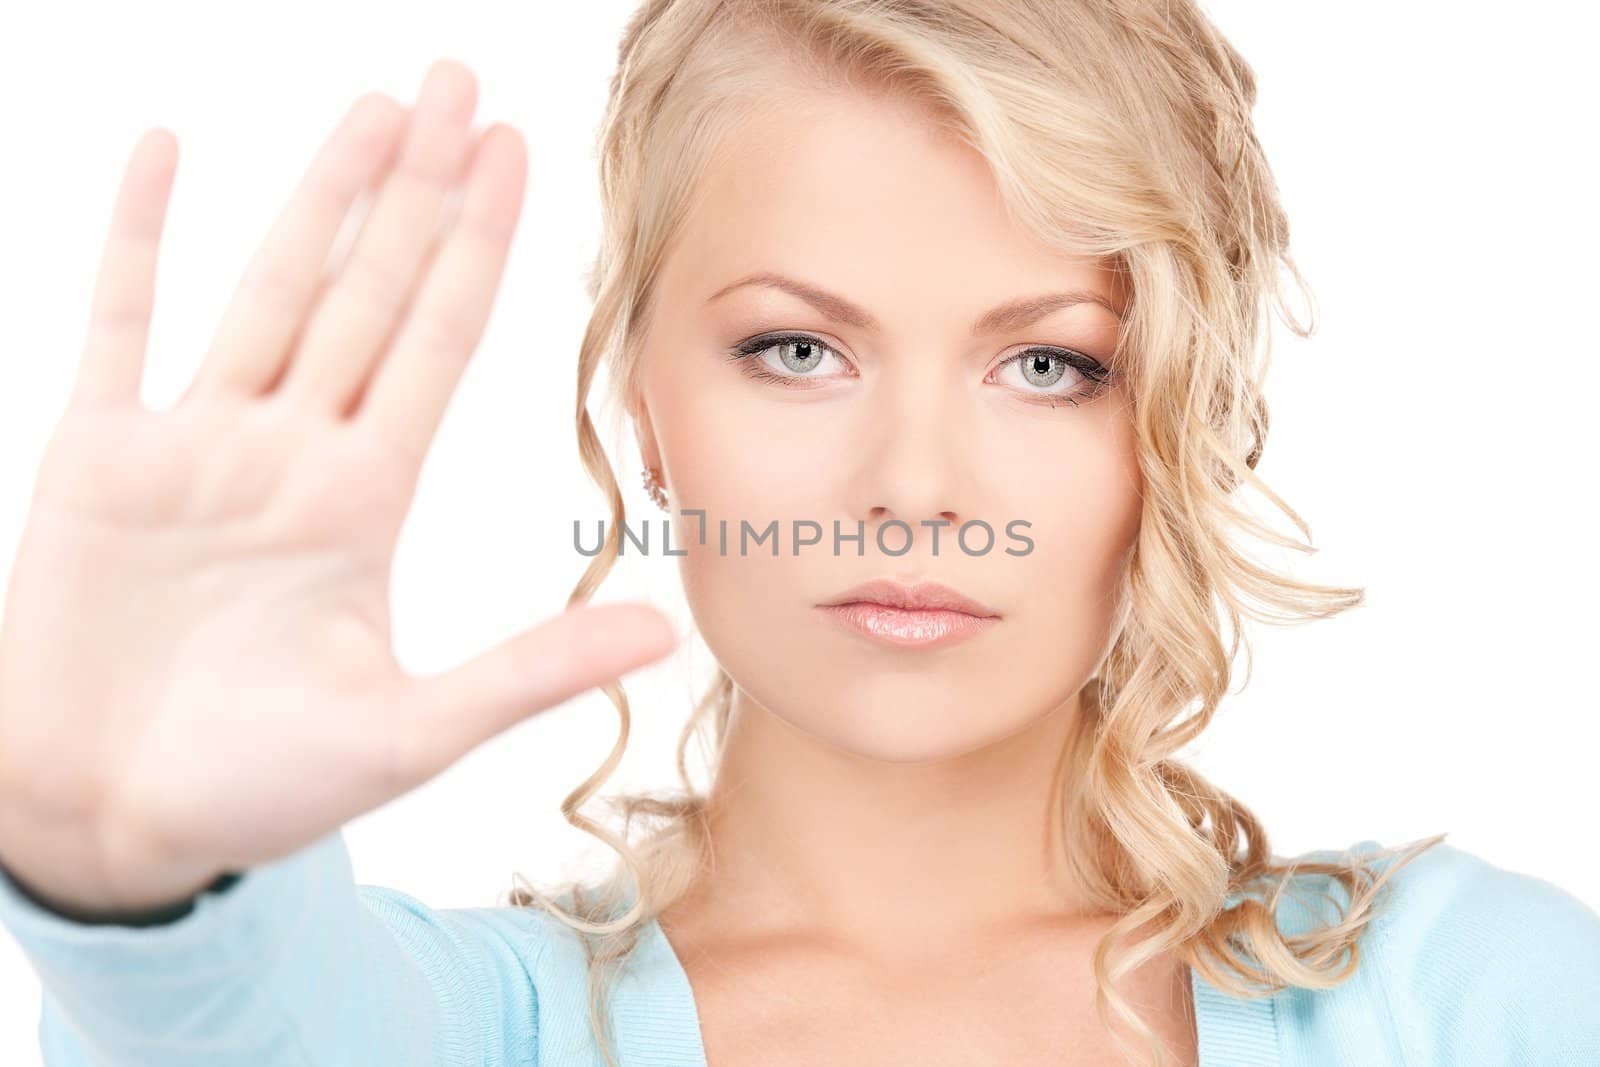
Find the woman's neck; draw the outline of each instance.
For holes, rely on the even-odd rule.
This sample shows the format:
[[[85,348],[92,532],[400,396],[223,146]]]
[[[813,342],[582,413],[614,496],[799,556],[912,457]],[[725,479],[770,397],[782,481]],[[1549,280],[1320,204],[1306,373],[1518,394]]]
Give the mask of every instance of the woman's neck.
[[[1078,695],[1009,736],[947,760],[898,764],[861,757],[799,730],[738,690],[707,814],[714,864],[694,890],[694,910],[724,932],[743,926],[754,937],[804,933],[873,952],[903,952],[925,942],[934,931],[947,950],[952,939],[988,944],[994,936],[1041,923],[1104,917],[1069,882],[1059,820],[1050,818],[1060,767],[1074,738],[1081,707]]]

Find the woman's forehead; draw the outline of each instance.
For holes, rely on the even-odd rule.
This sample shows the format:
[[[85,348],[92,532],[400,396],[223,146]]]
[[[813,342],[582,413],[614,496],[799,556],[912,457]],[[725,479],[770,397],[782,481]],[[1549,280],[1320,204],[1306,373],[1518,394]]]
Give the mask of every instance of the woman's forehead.
[[[1022,294],[1064,288],[1093,290],[1120,308],[1114,277],[1099,260],[1052,248],[1028,234],[1007,211],[986,161],[978,152],[951,139],[932,119],[906,103],[868,95],[812,93],[790,111],[764,104],[727,135],[700,178],[700,188],[668,260],[682,296],[705,300],[743,275],[769,271],[813,279],[827,289],[867,293],[888,282],[951,294],[981,309]]]

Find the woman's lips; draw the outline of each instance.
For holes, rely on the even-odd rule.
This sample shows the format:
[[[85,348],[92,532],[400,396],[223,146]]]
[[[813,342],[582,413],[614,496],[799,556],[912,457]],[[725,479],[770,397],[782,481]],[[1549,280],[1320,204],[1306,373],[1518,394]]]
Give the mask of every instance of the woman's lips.
[[[955,642],[982,632],[999,621],[997,617],[981,617],[948,609],[903,609],[866,601],[857,601],[834,605],[821,605],[820,609],[842,625],[860,634],[895,646],[924,648]]]

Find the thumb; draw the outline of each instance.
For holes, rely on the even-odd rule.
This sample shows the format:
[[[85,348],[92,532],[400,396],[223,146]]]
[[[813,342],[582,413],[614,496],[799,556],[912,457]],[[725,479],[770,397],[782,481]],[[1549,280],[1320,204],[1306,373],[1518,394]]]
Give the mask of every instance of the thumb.
[[[407,784],[419,784],[453,764],[477,745],[536,713],[663,657],[680,641],[669,620],[657,609],[642,602],[603,605],[577,604],[455,668],[435,676],[411,679],[401,703],[403,722],[396,724],[396,770]]]

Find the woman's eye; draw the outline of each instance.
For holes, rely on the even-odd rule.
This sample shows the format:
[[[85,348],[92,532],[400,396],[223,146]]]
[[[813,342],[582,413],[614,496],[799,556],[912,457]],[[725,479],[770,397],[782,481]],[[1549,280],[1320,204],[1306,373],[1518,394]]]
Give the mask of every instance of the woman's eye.
[[[1112,373],[1094,358],[1068,349],[1034,347],[1004,361],[990,377],[1007,379],[997,382],[1008,386],[1038,402],[1054,404],[1062,399],[1075,405],[1103,393]],[[808,334],[768,334],[741,343],[729,355],[749,375],[758,381],[797,386],[806,380],[853,376],[849,365],[827,342]],[[831,374],[818,370],[831,361],[842,369]]]
[[[1092,399],[1103,391],[1111,372],[1092,357],[1065,349],[1033,348],[1008,359],[997,368],[995,377],[1009,379],[1001,382],[1042,401],[1065,400],[1076,405],[1079,401]]]
[[[818,373],[818,369],[831,361],[842,366],[845,362],[832,347],[818,338],[802,334],[760,336],[741,344],[733,351],[732,358],[743,365],[747,373],[758,380],[786,383],[801,379],[819,379],[848,376],[848,372],[841,374]]]

